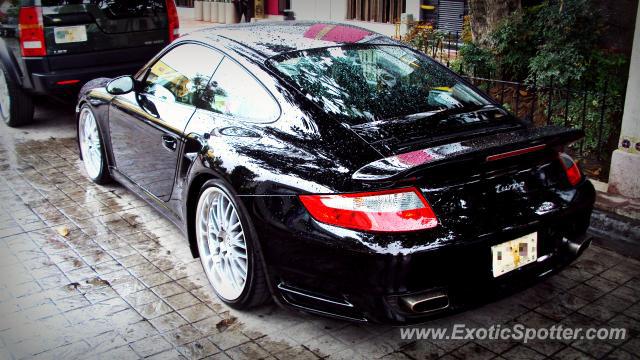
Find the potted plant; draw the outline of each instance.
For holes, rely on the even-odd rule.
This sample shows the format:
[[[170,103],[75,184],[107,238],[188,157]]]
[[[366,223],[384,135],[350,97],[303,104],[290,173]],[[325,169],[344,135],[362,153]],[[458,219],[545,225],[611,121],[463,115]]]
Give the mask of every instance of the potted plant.
[[[226,6],[225,8],[226,3],[222,0],[219,0],[218,4],[218,23],[222,23],[223,24],[225,23],[226,11]]]
[[[205,2],[201,0],[198,0],[194,1],[194,20],[200,21],[203,20],[203,2]]]
[[[210,0],[205,0],[203,4],[203,21],[210,22],[211,20],[211,4]]]
[[[212,0],[211,4],[211,22],[219,22],[219,11],[218,6],[219,0]]]
[[[236,11],[235,4],[230,0],[226,0],[225,3],[225,23],[228,24],[233,24],[237,22],[236,15]]]

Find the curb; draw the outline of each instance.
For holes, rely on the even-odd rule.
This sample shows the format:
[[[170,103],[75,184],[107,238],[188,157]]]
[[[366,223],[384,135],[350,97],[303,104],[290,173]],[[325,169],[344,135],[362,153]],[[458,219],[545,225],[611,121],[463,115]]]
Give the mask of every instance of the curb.
[[[631,257],[640,260],[640,221],[612,213],[594,209],[592,214],[590,227],[588,233],[594,236],[593,243],[599,246],[616,252],[624,256]]]

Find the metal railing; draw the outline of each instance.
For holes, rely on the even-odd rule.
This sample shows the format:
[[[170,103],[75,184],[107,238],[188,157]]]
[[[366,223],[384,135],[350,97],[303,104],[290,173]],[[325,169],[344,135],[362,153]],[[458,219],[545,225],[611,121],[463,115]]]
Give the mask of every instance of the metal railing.
[[[422,34],[415,31],[400,39],[409,42],[417,36],[424,36],[420,41],[413,41],[413,46],[444,65],[453,69],[515,115],[538,126],[549,125],[558,125],[583,129],[586,135],[584,139],[571,146],[569,150],[583,162],[591,176],[606,180],[612,153],[618,146],[624,103],[624,94],[613,94],[611,85],[617,81],[626,82],[623,74],[611,74],[608,81],[596,88],[585,83],[556,84],[553,80],[543,84],[536,81],[524,82],[503,80],[505,76],[491,72],[478,73],[473,69],[465,69],[459,62],[459,51],[463,43],[460,33],[442,33],[424,26]]]

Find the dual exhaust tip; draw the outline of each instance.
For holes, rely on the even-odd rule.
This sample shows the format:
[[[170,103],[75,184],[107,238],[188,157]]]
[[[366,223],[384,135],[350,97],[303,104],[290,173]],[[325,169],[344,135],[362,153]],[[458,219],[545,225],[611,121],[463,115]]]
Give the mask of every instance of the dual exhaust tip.
[[[400,304],[407,312],[415,314],[425,314],[439,311],[447,309],[450,305],[448,295],[443,291],[437,290],[424,293],[401,297],[400,300]]]

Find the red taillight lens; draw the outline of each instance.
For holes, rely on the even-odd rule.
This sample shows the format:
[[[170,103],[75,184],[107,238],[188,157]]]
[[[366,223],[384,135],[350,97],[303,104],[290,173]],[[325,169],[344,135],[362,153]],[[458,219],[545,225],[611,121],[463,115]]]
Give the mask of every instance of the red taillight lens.
[[[565,153],[559,153],[559,157],[565,171],[567,178],[569,182],[572,186],[576,186],[582,179],[582,175],[580,170],[578,166],[575,162],[570,156]]]
[[[421,193],[415,187],[402,189],[352,194],[328,195],[301,195],[300,199],[313,218],[320,222],[340,227],[359,230],[381,232],[401,232],[422,230],[436,227],[438,223],[437,217]]]
[[[172,42],[180,36],[179,29],[179,18],[175,2],[174,0],[166,0],[166,5],[168,17],[168,21],[169,41]]]
[[[31,6],[29,7],[21,7],[19,13],[19,22],[20,42],[22,54],[25,57],[29,57],[46,56],[46,48],[45,41],[41,8],[37,6]]]

